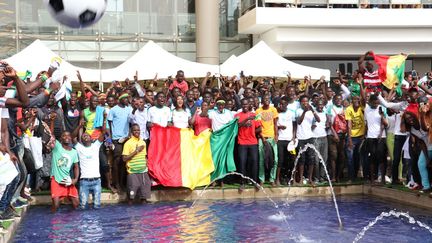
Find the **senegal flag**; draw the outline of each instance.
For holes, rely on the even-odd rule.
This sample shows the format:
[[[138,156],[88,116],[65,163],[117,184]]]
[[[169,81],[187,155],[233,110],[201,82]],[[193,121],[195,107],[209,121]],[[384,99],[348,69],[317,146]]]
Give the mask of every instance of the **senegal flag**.
[[[400,90],[404,76],[406,55],[401,55],[403,54],[391,56],[377,55],[373,55],[375,62],[379,66],[378,72],[383,85],[389,89],[396,87]]]
[[[161,127],[156,125],[151,128],[151,140],[148,152],[148,165],[149,173],[156,182],[165,186],[176,187],[186,187],[192,189],[198,186],[203,186],[210,183],[210,174],[214,171],[214,167],[210,145],[210,138],[211,134],[210,130],[203,131],[199,136],[195,136],[192,129],[181,129],[173,127]]]

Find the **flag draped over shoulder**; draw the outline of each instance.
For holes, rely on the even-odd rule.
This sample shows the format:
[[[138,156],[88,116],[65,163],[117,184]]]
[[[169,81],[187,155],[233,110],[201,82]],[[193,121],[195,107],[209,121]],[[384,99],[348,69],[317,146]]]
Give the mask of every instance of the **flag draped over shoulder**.
[[[238,123],[236,118],[225,125],[220,129],[212,134],[210,140],[212,156],[214,164],[215,169],[211,176],[211,181],[217,178],[221,178],[228,173],[236,170],[233,151],[234,151],[235,141],[238,131]]]
[[[403,79],[404,79],[405,63],[407,56],[402,54],[393,56],[377,55],[373,54],[374,59],[379,68],[378,70],[379,76],[381,80],[383,85],[389,89],[392,89],[396,87],[400,92]]]
[[[156,180],[156,182],[165,186],[178,187],[186,187],[192,189],[198,186],[206,185],[210,183],[210,175],[214,168],[210,146],[210,138],[211,134],[210,130],[203,131],[199,136],[195,136],[193,130],[189,129],[181,129],[173,127],[162,127],[155,125],[151,131],[151,141],[148,152],[148,166],[150,175]]]

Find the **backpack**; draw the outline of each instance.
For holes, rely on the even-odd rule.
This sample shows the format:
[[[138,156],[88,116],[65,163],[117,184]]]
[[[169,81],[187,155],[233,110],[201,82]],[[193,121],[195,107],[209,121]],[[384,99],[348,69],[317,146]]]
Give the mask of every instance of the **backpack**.
[[[348,127],[347,122],[345,118],[345,115],[342,111],[342,114],[338,114],[334,108],[332,108],[336,115],[335,119],[334,117],[333,127],[337,134],[343,133],[347,133],[348,129]]]

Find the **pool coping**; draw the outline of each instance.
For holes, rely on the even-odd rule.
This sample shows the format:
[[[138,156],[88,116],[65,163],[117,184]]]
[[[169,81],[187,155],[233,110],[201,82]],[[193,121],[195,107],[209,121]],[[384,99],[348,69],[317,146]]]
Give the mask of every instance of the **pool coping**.
[[[23,207],[19,212],[19,213],[21,217],[17,218],[14,218],[14,220],[7,230],[8,232],[5,234],[0,234],[0,243],[8,243],[12,242],[12,240],[18,228],[21,221],[24,217],[29,208],[30,207]]]
[[[264,192],[260,191],[256,192],[254,188],[247,188],[241,193],[236,188],[209,188],[203,193],[202,188],[192,191],[188,189],[168,188],[169,189],[153,190],[151,194],[150,202],[172,201],[194,201],[199,199],[208,200],[222,200],[245,199],[260,199],[268,197]],[[334,187],[335,196],[348,195],[370,195],[408,205],[410,205],[425,209],[432,210],[432,197],[428,195],[424,195],[418,192],[408,192],[392,188],[388,188],[380,185],[339,185]],[[314,187],[316,188],[302,186],[294,187],[277,187],[263,188],[270,198],[287,198],[288,194],[291,197],[306,197],[331,196],[331,191],[329,186]],[[0,243],[7,243],[11,242],[18,228],[20,222],[26,214],[28,206],[21,211],[21,217],[15,219],[13,224],[8,229],[8,233],[0,236]],[[101,204],[117,204],[125,201],[126,195],[124,194],[101,193]],[[51,205],[51,195],[38,195],[33,197],[32,205]]]

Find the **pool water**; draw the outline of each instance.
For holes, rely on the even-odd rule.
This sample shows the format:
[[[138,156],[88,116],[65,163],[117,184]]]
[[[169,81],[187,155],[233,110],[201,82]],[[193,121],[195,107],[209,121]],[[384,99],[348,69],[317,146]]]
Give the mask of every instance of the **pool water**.
[[[194,208],[189,208],[192,202],[163,202],[151,204],[131,206],[123,205],[108,205],[98,210],[76,211],[70,210],[68,206],[63,206],[58,213],[52,214],[49,207],[31,207],[21,224],[14,239],[14,242],[140,242],[170,242],[174,241],[183,242],[187,241],[202,242],[318,242],[352,242],[359,231],[383,211],[394,210],[408,212],[416,219],[432,227],[432,212],[426,210],[398,204],[367,196],[344,196],[337,198],[344,227],[341,231],[339,228],[335,210],[331,198],[299,198],[290,200],[288,204],[282,199],[276,201],[279,206],[277,210],[269,200],[240,200],[198,201]],[[389,218],[377,223],[373,228],[369,230],[360,242],[432,242],[432,234],[416,225],[410,224],[407,219]],[[278,216],[279,209],[287,217],[285,222]]]

